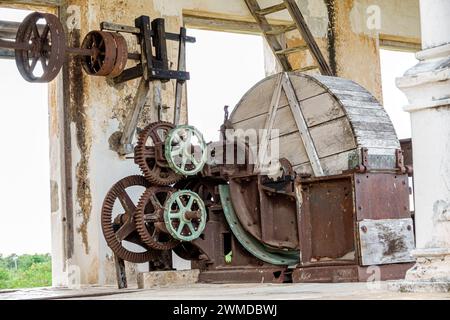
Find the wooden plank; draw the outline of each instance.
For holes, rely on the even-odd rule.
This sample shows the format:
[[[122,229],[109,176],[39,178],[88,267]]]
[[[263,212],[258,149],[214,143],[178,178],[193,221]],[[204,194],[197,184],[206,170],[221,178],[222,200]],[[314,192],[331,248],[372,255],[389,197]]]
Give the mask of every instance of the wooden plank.
[[[293,133],[279,138],[279,142],[280,158],[284,158],[288,159],[292,163],[302,163],[309,162],[309,160],[305,147],[303,143],[299,132],[295,132]]]
[[[262,115],[267,114],[273,89],[275,85],[275,80],[276,76],[272,76],[263,80],[257,84],[248,91],[237,105],[230,116],[230,120],[234,126],[239,122],[245,121],[254,117],[258,117]],[[325,88],[317,83],[315,80],[302,74],[290,74],[290,78],[298,100],[302,102],[321,94],[327,92]],[[279,108],[289,105],[286,95],[283,90],[280,99]]]
[[[258,24],[254,22],[241,21],[237,20],[232,20],[217,18],[198,16],[187,14],[183,14],[183,22],[187,28],[194,28],[198,29],[207,30],[229,32],[241,33],[250,34],[256,34],[260,35],[262,32]],[[279,28],[275,30],[280,30]]]
[[[328,156],[321,159],[321,163],[325,174],[328,175],[332,175],[341,174],[343,170],[349,169],[348,165],[349,163],[349,157],[358,151],[355,149],[351,150],[337,154]],[[306,173],[313,174],[310,162],[294,165],[293,168],[297,173]]]
[[[386,116],[387,117],[379,116],[373,116],[369,115],[369,116],[362,114],[348,114],[348,117],[351,122],[356,122],[367,123],[367,124],[371,123],[384,124],[388,124],[392,125],[391,120]],[[372,109],[366,109],[369,110],[374,110]],[[364,127],[363,130],[364,132]]]
[[[274,28],[272,31],[267,31],[266,34],[271,35],[278,35],[289,32],[290,31],[296,30],[297,28],[296,24],[290,24],[292,25],[288,25],[281,27]]]
[[[345,115],[345,113],[341,105],[330,94],[326,92],[312,98],[302,101],[301,104],[302,112],[309,127],[316,125],[341,117]]]
[[[284,73],[283,78],[283,88],[287,96],[292,113],[295,121],[298,128],[310,162],[314,172],[315,176],[323,176],[323,170],[321,166],[319,157],[313,140],[310,133],[306,122],[302,113],[300,105],[295,94],[295,90],[294,89],[287,73]]]
[[[345,107],[345,108],[347,115],[362,116],[369,118],[379,118],[388,119],[390,120],[388,115],[384,108],[381,107],[377,108],[371,108],[351,107]]]
[[[297,3],[293,0],[283,0],[290,14],[297,26],[303,38],[307,44],[313,57],[319,66],[322,74],[332,76],[333,73],[322,53],[315,40],[301,12],[298,7]]]
[[[231,114],[230,119],[233,124],[239,121],[242,121],[259,115],[268,113],[270,103],[276,80],[275,75],[262,81],[257,84],[247,92],[237,105]]]
[[[173,124],[178,125],[180,120],[181,113],[182,97],[185,81],[178,80],[176,81],[175,104],[174,109]],[[186,71],[186,43],[185,39],[186,35],[186,28],[182,27],[180,29],[180,39],[179,43],[178,62],[177,71]]]
[[[266,159],[268,148],[268,143],[271,137],[271,131],[273,127],[275,119],[279,104],[282,88],[281,82],[282,78],[282,74],[279,74],[276,79],[275,86],[270,105],[268,115],[266,118],[264,126],[264,131],[262,134],[261,141],[259,145],[259,156],[257,160],[256,167],[257,172],[262,166],[266,164]]]
[[[392,219],[370,220],[363,220],[358,223],[361,259],[362,265],[374,265],[411,262],[415,259],[409,254],[415,247],[414,243],[413,222],[411,218],[405,219]]]
[[[340,98],[340,103],[345,107],[343,108],[352,107],[356,107],[368,109],[375,108],[375,109],[380,108],[384,108],[377,102],[372,102],[374,103],[363,101],[358,101],[357,99],[353,100],[341,100]]]
[[[321,85],[313,78],[307,75],[302,74],[298,73],[293,73],[289,75],[291,83],[295,90],[296,96],[301,103],[307,99],[312,98],[316,96],[326,92],[326,88]]]
[[[336,119],[314,127],[310,128],[310,134],[316,148],[318,156],[321,158],[353,149],[355,149],[357,146],[350,123],[346,117],[342,117],[337,119]]]
[[[351,80],[346,79],[342,78],[326,76],[322,75],[314,74],[310,76],[314,78],[317,80],[323,85],[327,87],[330,91],[336,90],[367,91],[362,87],[356,83]]]
[[[286,5],[284,3],[280,3],[269,7],[264,8],[260,10],[256,11],[256,14],[261,15],[267,15],[284,10],[286,9]]]
[[[9,5],[19,4],[32,5],[55,6],[61,6],[63,2],[63,0],[11,0],[3,1],[5,0],[0,0],[0,4],[4,4],[5,3]]]
[[[291,47],[279,50],[275,52],[278,55],[287,55],[301,51],[307,50],[309,48],[305,45],[299,45],[301,46]]]
[[[121,138],[120,143],[120,148],[119,152],[122,154],[128,154],[133,152],[132,146],[131,144],[133,139],[137,124],[139,116],[147,100],[149,89],[149,82],[142,77],[139,83],[139,85],[133,101],[133,108],[129,112],[126,118],[125,124]]]

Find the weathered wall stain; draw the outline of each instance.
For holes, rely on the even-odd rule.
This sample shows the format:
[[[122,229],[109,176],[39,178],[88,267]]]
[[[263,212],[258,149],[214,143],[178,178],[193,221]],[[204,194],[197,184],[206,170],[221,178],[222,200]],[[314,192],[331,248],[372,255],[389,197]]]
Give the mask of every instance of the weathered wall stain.
[[[53,180],[50,181],[51,195],[51,212],[53,213],[58,211],[59,209],[59,189],[57,181]]]
[[[69,63],[69,71],[70,93],[71,108],[70,112],[72,121],[75,125],[76,130],[75,134],[76,138],[76,143],[80,153],[80,159],[75,168],[76,188],[76,201],[78,202],[80,210],[76,214],[81,215],[82,221],[76,231],[81,234],[82,240],[86,254],[89,254],[89,245],[87,227],[89,222],[92,209],[92,198],[90,186],[89,171],[89,159],[92,140],[90,127],[85,104],[86,95],[84,88],[84,76],[80,62],[80,58],[72,58]],[[80,46],[80,30],[74,29],[69,34],[70,44],[76,47]]]

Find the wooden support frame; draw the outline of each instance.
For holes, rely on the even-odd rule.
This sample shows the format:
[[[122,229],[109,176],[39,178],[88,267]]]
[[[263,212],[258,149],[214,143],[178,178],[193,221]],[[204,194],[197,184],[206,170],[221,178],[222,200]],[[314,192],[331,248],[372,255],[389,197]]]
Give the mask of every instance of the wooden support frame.
[[[296,124],[299,130],[300,135],[304,145],[315,176],[317,177],[325,175],[320,162],[319,156],[313,141],[310,133],[305,119],[301,110],[299,101],[296,96],[296,94],[289,77],[288,73],[284,72],[282,79],[282,85],[287,97],[289,103],[290,109],[294,118]]]
[[[260,171],[265,163],[266,158],[268,149],[268,144],[271,138],[271,130],[272,130],[278,108],[281,95],[282,87],[282,79],[283,75],[279,74],[276,80],[275,89],[272,98],[268,115],[264,126],[264,130],[260,144],[259,156],[257,161],[256,170]]]

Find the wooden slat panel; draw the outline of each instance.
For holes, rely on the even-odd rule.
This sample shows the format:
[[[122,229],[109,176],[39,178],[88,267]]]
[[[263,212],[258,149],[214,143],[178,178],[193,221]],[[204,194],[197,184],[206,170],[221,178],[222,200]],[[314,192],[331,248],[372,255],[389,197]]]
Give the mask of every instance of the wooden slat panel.
[[[326,89],[311,78],[300,73],[293,73],[289,75],[290,79],[293,86],[295,90],[297,98],[302,102],[306,99],[313,97],[326,92]]]
[[[309,127],[344,116],[345,114],[341,106],[332,96],[327,93],[324,93],[309,99],[302,101],[301,105],[302,111]]]
[[[300,134],[303,144],[304,145],[315,176],[323,176],[323,170],[321,166],[318,152],[312,137],[305,119],[301,110],[300,103],[297,98],[294,87],[293,87],[288,74],[284,73],[282,80],[282,85],[288,99],[291,112]]]
[[[248,118],[259,116],[268,112],[270,102],[275,84],[275,76],[272,76],[260,82],[247,92],[237,105],[230,117],[231,122],[234,124],[239,121],[250,119]],[[326,89],[321,86],[314,80],[299,74],[291,74],[290,77],[297,97],[301,102],[326,92]],[[288,105],[286,94],[283,91],[280,98],[279,106],[280,108]]]
[[[281,137],[279,138],[280,154],[280,158],[286,158],[292,163],[302,163],[309,162],[309,159],[307,155],[306,151],[299,133],[295,131],[295,133]]]
[[[343,117],[312,128],[311,127],[310,132],[320,158],[346,151],[356,148],[356,144],[350,124],[347,118]]]
[[[268,111],[275,84],[276,77],[271,77],[259,83],[250,90],[241,100],[233,111],[231,115],[230,119],[232,123],[253,117],[258,115],[267,113]]]
[[[329,156],[321,159],[321,163],[325,174],[328,175],[341,174],[343,170],[348,170],[348,160],[350,155],[358,151],[356,150],[351,150],[338,154]],[[294,170],[298,173],[307,173],[312,174],[312,170],[309,163],[304,163],[293,166]]]

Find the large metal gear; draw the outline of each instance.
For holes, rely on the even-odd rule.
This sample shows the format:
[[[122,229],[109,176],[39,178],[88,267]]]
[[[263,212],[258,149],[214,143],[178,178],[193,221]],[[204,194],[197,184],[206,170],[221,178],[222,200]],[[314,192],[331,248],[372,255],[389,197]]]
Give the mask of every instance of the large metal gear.
[[[139,201],[135,218],[136,227],[140,237],[144,243],[154,249],[161,250],[169,250],[175,248],[179,243],[179,241],[173,238],[167,231],[164,222],[164,207],[166,202],[176,191],[176,189],[169,187],[160,187],[150,187],[144,192]]]
[[[150,187],[149,182],[142,176],[135,175],[124,178],[120,180],[110,189],[105,198],[102,206],[101,219],[102,228],[107,244],[118,257],[124,260],[135,263],[144,263],[149,261],[156,257],[157,252],[150,248],[142,242],[136,229],[135,220],[137,210],[135,205],[128,194],[126,190],[131,187],[140,186],[146,188]],[[133,252],[123,246],[122,241],[132,242],[146,250],[142,252]],[[113,208],[118,199],[125,212],[113,218]]]
[[[135,162],[140,168],[145,177],[150,183],[162,186],[170,185],[180,180],[182,176],[174,172],[169,166],[164,156],[164,142],[169,132],[174,129],[174,125],[168,122],[159,121],[148,125],[139,135],[134,154],[134,158]]]

